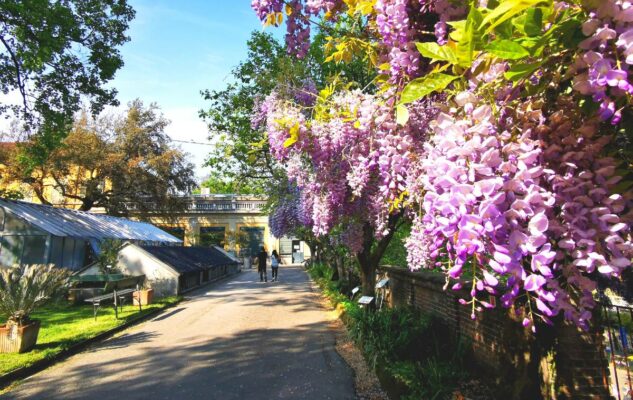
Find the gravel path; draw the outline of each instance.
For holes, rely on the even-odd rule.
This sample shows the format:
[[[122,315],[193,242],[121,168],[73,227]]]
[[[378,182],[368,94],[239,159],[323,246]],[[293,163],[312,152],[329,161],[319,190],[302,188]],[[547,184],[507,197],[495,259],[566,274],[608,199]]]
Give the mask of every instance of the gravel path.
[[[279,273],[280,282],[260,283],[255,271],[246,271],[231,279],[188,294],[188,300],[154,318],[30,378],[1,398],[13,399],[206,399],[355,399],[352,371],[334,350],[334,335],[325,310],[319,305],[318,296],[312,292],[307,275],[300,267],[282,266]]]

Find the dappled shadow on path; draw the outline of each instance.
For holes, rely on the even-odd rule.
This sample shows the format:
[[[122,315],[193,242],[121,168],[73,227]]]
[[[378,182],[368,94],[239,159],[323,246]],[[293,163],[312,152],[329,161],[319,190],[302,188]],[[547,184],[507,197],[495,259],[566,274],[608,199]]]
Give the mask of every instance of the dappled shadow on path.
[[[298,312],[318,310],[321,306],[316,302],[306,301],[306,299],[314,300],[319,296],[312,291],[306,274],[302,267],[296,266],[280,267],[280,281],[274,282],[260,282],[258,273],[253,270],[247,270],[229,282],[217,287],[203,288],[192,293],[192,297],[187,301],[195,302],[206,301],[213,298],[214,302],[222,303],[241,302],[241,307],[259,307],[263,306],[270,307],[278,307],[283,306],[285,311]],[[261,296],[264,292],[272,295],[273,299],[262,300]]]
[[[263,284],[254,271],[247,271],[228,281],[189,293],[190,299],[176,308],[153,319],[142,331],[126,333],[94,347],[74,361],[34,377],[7,394],[6,399],[153,399],[355,399],[352,373],[334,349],[334,336],[327,323],[304,317],[300,312],[314,316],[313,311],[323,311],[316,300],[319,296],[310,289],[305,272],[295,266],[280,270],[281,282]],[[252,307],[263,307],[268,311],[288,313],[296,318],[288,320],[283,328],[269,328],[246,323],[223,335],[216,329],[229,322],[219,319],[189,333],[187,324],[181,321],[199,321],[200,316],[194,311],[221,307],[233,311],[231,302],[235,302],[251,311],[242,315],[219,313],[239,324],[239,319],[257,317],[260,311]]]
[[[201,337],[189,345],[180,346],[175,342],[173,348],[122,356],[114,360],[102,361],[76,366],[68,371],[61,382],[59,378],[45,377],[33,385],[26,382],[14,392],[10,392],[5,398],[54,399],[83,399],[87,398],[106,399],[182,399],[197,398],[220,399],[354,399],[351,372],[335,351],[331,337],[323,324],[309,324],[290,329],[269,329],[247,330],[234,336],[221,338],[209,338]],[[123,344],[130,338],[120,338],[94,350],[98,352]]]

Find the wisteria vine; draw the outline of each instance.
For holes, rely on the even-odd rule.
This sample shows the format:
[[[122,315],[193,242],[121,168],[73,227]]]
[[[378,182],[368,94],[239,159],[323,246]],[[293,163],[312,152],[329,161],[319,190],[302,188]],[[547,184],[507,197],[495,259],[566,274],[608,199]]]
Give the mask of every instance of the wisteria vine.
[[[484,308],[519,306],[524,325],[534,328],[537,318],[552,324],[557,315],[587,329],[594,308],[598,277],[619,280],[633,258],[631,231],[633,196],[625,171],[629,168],[612,148],[613,136],[628,132],[622,118],[631,111],[633,50],[633,3],[623,0],[607,0],[594,7],[569,2],[540,0],[487,2],[483,0],[469,6],[454,0],[300,1],[289,2],[256,0],[252,4],[261,20],[270,22],[287,5],[302,15],[290,13],[288,48],[299,57],[309,37],[307,18],[321,16],[330,19],[339,14],[360,15],[368,21],[367,47],[378,51],[376,67],[383,77],[377,94],[346,90],[327,96],[314,94],[311,102],[284,99],[275,93],[263,102],[257,121],[265,120],[271,151],[301,191],[297,198],[305,215],[301,219],[318,235],[325,235],[342,222],[342,238],[355,253],[361,249],[362,221],[370,222],[378,238],[388,233],[385,222],[390,214],[405,209],[412,222],[411,234],[406,242],[408,267],[438,270],[445,274],[450,287],[463,297],[460,302],[471,307],[473,319]],[[276,218],[286,221],[288,211],[281,207]]]

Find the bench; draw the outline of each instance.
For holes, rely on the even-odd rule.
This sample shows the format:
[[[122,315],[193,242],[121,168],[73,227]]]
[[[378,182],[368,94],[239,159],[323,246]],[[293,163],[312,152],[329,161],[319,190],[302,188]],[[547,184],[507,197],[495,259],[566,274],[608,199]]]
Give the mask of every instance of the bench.
[[[96,321],[97,314],[102,302],[106,302],[112,300],[115,312],[115,317],[118,319],[119,306],[122,310],[126,296],[132,294],[140,289],[140,283],[145,279],[144,275],[136,277],[132,277],[114,282],[108,282],[105,287],[104,291],[112,290],[112,292],[86,299],[84,301],[93,304],[93,312],[94,318]],[[139,300],[139,311],[142,311],[142,306]],[[135,284],[135,288],[129,288],[130,284]],[[129,286],[126,289],[125,286]]]
[[[102,302],[113,300],[113,303],[115,312],[115,316],[118,320],[118,312],[120,307],[122,312],[125,296],[131,294],[139,289],[137,285],[137,288],[133,288],[120,290],[115,290],[110,293],[86,299],[83,301],[93,304],[93,309],[94,319],[96,320],[98,310],[100,307]],[[142,311],[142,307],[139,300],[139,311]]]

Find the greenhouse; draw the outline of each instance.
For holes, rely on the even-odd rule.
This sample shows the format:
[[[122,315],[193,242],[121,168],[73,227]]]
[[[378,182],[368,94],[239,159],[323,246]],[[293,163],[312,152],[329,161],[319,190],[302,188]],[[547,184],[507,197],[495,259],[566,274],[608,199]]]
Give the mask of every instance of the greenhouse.
[[[90,263],[99,252],[101,241],[108,239],[119,240],[151,245],[181,245],[182,241],[150,224],[121,218],[47,206],[19,201],[0,199],[0,266],[5,267],[17,264],[51,263],[59,267],[77,270]]]

